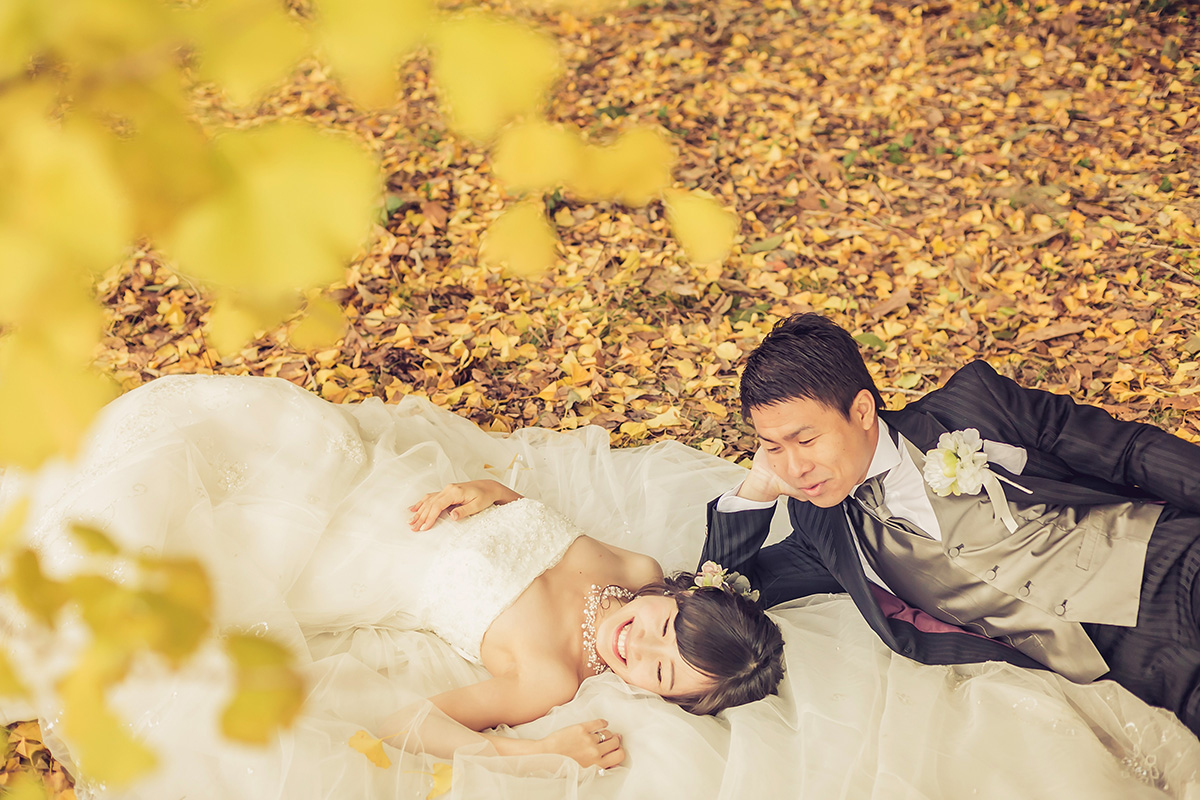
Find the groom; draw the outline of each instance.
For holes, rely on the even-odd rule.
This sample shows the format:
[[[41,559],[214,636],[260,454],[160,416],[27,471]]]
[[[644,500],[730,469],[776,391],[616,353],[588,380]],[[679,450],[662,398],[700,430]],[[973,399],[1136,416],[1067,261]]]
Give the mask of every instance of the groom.
[[[1172,710],[1195,733],[1200,728],[1200,448],[1149,425],[1116,421],[1103,411],[1045,391],[1023,389],[979,360],[961,369],[943,386],[897,412],[887,412],[851,335],[818,314],[802,314],[781,322],[748,357],[741,381],[742,414],[754,424],[761,445],[744,483],[711,503],[703,557],[747,575],[767,606],[812,593],[848,592],[870,625],[892,650],[926,664],[947,664],[999,660],[1026,667],[1051,669],[1079,683],[1111,678],[1151,704]],[[786,496],[792,534],[778,544],[763,547],[777,499]]]

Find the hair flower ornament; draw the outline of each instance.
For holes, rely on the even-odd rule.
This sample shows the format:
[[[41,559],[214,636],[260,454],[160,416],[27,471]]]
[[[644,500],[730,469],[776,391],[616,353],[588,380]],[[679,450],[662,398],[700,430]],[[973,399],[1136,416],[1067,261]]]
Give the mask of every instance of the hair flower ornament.
[[[706,561],[701,567],[694,579],[694,585],[698,588],[704,588],[709,587],[722,589],[728,592],[739,594],[754,602],[758,601],[760,591],[752,589],[747,578],[735,571],[728,570],[713,561]]]
[[[988,466],[988,456],[983,450],[984,441],[976,428],[944,433],[939,437],[938,447],[926,452],[923,474],[926,481],[938,496],[977,495],[983,488],[992,503],[995,515],[1001,520],[1010,533],[1016,531],[1017,525],[1000,486],[1000,480],[1027,493],[1032,493],[1028,489],[993,472]]]

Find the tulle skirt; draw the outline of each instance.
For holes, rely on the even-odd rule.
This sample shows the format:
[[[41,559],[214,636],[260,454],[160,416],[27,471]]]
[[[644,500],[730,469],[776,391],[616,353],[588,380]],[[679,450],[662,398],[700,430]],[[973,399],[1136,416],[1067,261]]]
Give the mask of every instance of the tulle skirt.
[[[885,649],[845,595],[821,595],[771,610],[785,636],[787,676],[778,696],[712,717],[695,717],[608,674],[587,679],[574,700],[543,718],[501,733],[536,738],[567,725],[600,717],[625,738],[627,763],[603,774],[555,756],[502,758],[464,748],[451,763],[390,749],[391,767],[378,768],[348,744],[359,729],[377,733],[393,711],[487,676],[430,633],[414,630],[420,556],[407,532],[407,505],[448,482],[492,476],[560,511],[598,539],[655,556],[667,570],[693,568],[704,536],[705,503],[741,479],[743,469],[676,443],[610,451],[606,432],[596,427],[563,434],[533,429],[497,437],[420,399],[336,407],[281,380],[225,377],[162,378],[119,399],[98,420],[81,458],[28,475],[8,474],[0,485],[0,508],[24,493],[33,500],[28,537],[50,575],[65,576],[87,564],[65,529],[71,519],[102,527],[128,551],[189,555],[203,560],[216,587],[218,628],[266,632],[289,646],[306,681],[307,701],[296,723],[265,747],[234,744],[218,734],[218,717],[233,688],[233,671],[214,642],[174,672],[152,657],[141,659],[109,699],[134,732],[158,753],[159,768],[130,787],[103,786],[80,775],[80,797],[170,798],[425,798],[450,766],[450,798],[957,798],[1200,797],[1200,742],[1167,712],[1150,708],[1110,681],[1082,687],[1051,674],[996,663],[935,668],[916,664]],[[4,608],[5,640],[33,695],[0,707],[5,721],[38,717],[57,758],[72,767],[72,742],[61,736],[62,707],[55,686],[84,637],[68,618],[56,632],[42,630],[10,606]]]

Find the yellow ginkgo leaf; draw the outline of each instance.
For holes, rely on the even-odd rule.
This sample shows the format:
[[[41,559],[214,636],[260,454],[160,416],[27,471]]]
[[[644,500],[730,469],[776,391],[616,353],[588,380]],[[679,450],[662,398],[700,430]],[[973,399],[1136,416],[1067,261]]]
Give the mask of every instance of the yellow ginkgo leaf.
[[[189,580],[184,574],[164,590],[161,586],[154,588],[132,587],[91,573],[73,576],[65,587],[78,606],[84,620],[91,629],[95,641],[117,652],[133,653],[148,650],[161,654],[174,666],[178,666],[197,649],[210,629],[210,614],[208,608],[198,609],[193,606],[194,601],[187,597]]]
[[[8,656],[4,651],[0,651],[0,698],[9,697],[22,697],[27,695],[27,690],[11,663]]]
[[[17,600],[26,611],[40,621],[51,626],[58,611],[69,598],[64,585],[46,577],[42,572],[37,554],[32,550],[24,549],[14,555],[11,562],[8,584]]]
[[[401,58],[413,49],[427,33],[433,18],[433,3],[428,0],[320,0],[316,4],[317,19],[316,32],[321,49],[321,54],[352,98],[365,105],[379,107],[395,103],[399,89],[397,66]]]
[[[270,639],[238,634],[226,638],[226,649],[236,666],[236,687],[234,696],[222,713],[221,726],[223,732],[228,738],[253,744],[266,744],[281,729],[291,724],[303,705],[304,687],[302,677],[291,667],[292,657],[286,648]]]
[[[49,800],[49,795],[43,779],[36,773],[32,771],[21,771],[14,774],[4,788],[5,790],[3,796],[6,800]]]
[[[73,454],[96,413],[118,394],[115,384],[94,371],[85,360],[75,357],[74,348],[87,341],[89,330],[75,327],[74,321],[64,319],[62,327],[47,337],[28,326],[0,339],[0,462],[35,469],[51,456]],[[90,332],[95,340],[99,329]]]
[[[136,234],[157,238],[167,232],[182,213],[218,187],[217,157],[210,138],[192,114],[185,95],[179,91],[178,74],[164,70],[161,75],[140,80],[102,82],[79,98],[84,110],[98,120],[120,119],[126,121],[121,136],[105,136],[108,152],[126,187],[132,204]]]
[[[222,357],[234,354],[259,332],[267,328],[260,316],[245,306],[224,297],[219,297],[212,302],[204,329],[206,338]]]
[[[212,586],[204,566],[199,560],[183,558],[141,559],[144,588],[138,593],[146,613],[154,620],[153,638],[149,642],[149,646],[177,666],[198,649],[211,629],[211,619],[214,599]]]
[[[10,324],[28,315],[31,299],[45,292],[46,288],[54,284],[70,272],[62,268],[49,245],[30,232],[13,227],[0,225],[0,321]]]
[[[720,358],[728,362],[732,362],[736,361],[741,357],[742,353],[741,349],[734,343],[730,341],[726,341],[721,343],[714,348],[714,353]]]
[[[479,141],[488,140],[513,118],[536,112],[543,103],[547,91],[559,75],[561,66],[555,41],[523,24],[481,11],[471,11],[447,19],[435,28],[433,39],[434,60],[432,74],[444,99],[452,127],[466,136]]]
[[[239,688],[223,711],[221,717],[221,730],[226,737],[238,741],[253,744],[267,744],[281,729],[289,727],[303,704],[303,690],[298,684],[279,687]]]
[[[52,4],[29,2],[10,2],[5,5],[25,6],[42,18],[35,23],[35,34],[56,53],[71,53],[72,67],[82,67],[85,74],[112,69],[120,54],[146,51],[178,36],[174,26],[176,19],[167,4],[147,5],[139,0],[59,0]]]
[[[76,540],[87,552],[99,555],[113,556],[119,553],[119,548],[105,533],[93,526],[77,522],[72,522],[69,527],[70,532]]]
[[[605,12],[622,6],[626,0],[520,0],[518,5],[542,12],[558,12],[565,11],[571,14],[575,19],[583,19],[600,16]]]
[[[254,101],[268,87],[283,79],[304,54],[308,44],[304,31],[288,17],[285,5],[271,0],[203,0],[195,8],[183,11],[183,25],[196,50],[200,73],[205,79],[215,81],[234,103],[247,104]]]
[[[0,49],[0,80],[5,80],[26,72],[31,61],[42,44],[40,27],[32,16],[41,10],[38,5],[28,0],[22,2],[6,2],[0,6],[0,40],[5,44]]]
[[[628,131],[614,143],[610,157],[613,168],[622,179],[622,185],[616,199],[627,205],[634,206],[644,205],[659,196],[661,192],[669,186],[675,161],[675,150],[660,129],[640,127]]]
[[[254,635],[233,633],[226,636],[225,646],[237,669],[249,671],[259,670],[276,671],[290,670],[292,655],[286,647],[271,639]]]
[[[648,420],[644,421],[648,429],[655,430],[667,427],[685,425],[689,424],[681,415],[678,409],[674,407],[670,407],[665,411]]]
[[[349,740],[349,744],[352,748],[361,753],[377,766],[385,769],[391,766],[391,762],[384,749],[382,740],[372,736],[364,730],[358,730]]]
[[[157,593],[141,593],[142,600],[155,623],[154,636],[149,643],[151,649],[165,657],[173,667],[179,667],[197,650],[211,629],[211,622],[209,616],[199,614],[185,606]]]
[[[309,298],[305,315],[293,328],[289,336],[290,343],[299,348],[308,351],[329,348],[345,335],[347,321],[340,306],[329,298],[322,295]]]
[[[273,123],[249,130],[225,132],[213,143],[228,178],[222,187],[184,214],[164,243],[182,271],[218,286],[239,290],[256,304],[290,291],[331,283],[341,276],[346,263],[365,239],[382,190],[377,161],[358,142],[298,123]]]
[[[214,599],[213,590],[208,574],[202,562],[193,558],[145,557],[138,560],[145,575],[145,585],[153,591],[160,593],[185,607],[203,615],[211,613]]]
[[[131,654],[144,647],[158,636],[159,623],[147,610],[137,590],[125,586],[99,575],[81,574],[72,577],[66,585],[68,593],[78,606],[84,620],[92,630],[94,640],[111,651]]]
[[[118,260],[133,238],[133,218],[127,191],[111,163],[97,128],[88,125],[62,124],[49,118],[50,100],[44,87],[37,85],[19,86],[0,94],[0,163],[5,164],[4,180],[0,181],[0,206],[4,211],[4,229],[24,235],[53,253],[53,268],[63,275],[84,274],[108,268]],[[28,286],[28,277],[18,273],[28,265],[45,265],[31,261],[27,243],[22,249],[25,257],[13,264],[0,260],[0,293],[11,291],[11,286]],[[72,215],[62,213],[68,208],[87,209],[87,214]]]
[[[570,181],[579,169],[584,150],[578,134],[562,126],[539,119],[506,127],[500,136],[492,154],[492,170],[511,192],[541,191],[553,189]]]
[[[538,201],[524,201],[508,209],[490,225],[481,243],[480,258],[484,264],[503,267],[510,272],[524,276],[533,276],[546,271],[555,263],[557,239]]]
[[[235,354],[256,336],[282,323],[298,307],[300,294],[293,292],[285,292],[278,294],[265,293],[261,295],[226,290],[216,291],[204,327],[207,339],[222,356]]]
[[[0,550],[6,549],[15,542],[27,519],[30,502],[28,495],[19,497],[6,511],[0,521]]]
[[[58,272],[52,273],[54,281],[42,286],[37,293],[25,298],[24,308],[16,321],[19,331],[17,350],[24,349],[44,357],[72,363],[86,369],[102,337],[106,323],[104,312],[95,302],[86,286],[77,279]]]
[[[663,193],[667,216],[673,234],[692,262],[700,264],[722,263],[729,254],[738,228],[738,218],[706,193],[698,191],[669,190]]]
[[[70,741],[80,772],[92,780],[110,784],[115,787],[126,785],[155,767],[157,760],[153,752],[129,733],[127,726],[106,704],[104,700],[106,689],[123,675],[128,666],[128,656],[98,644],[91,647],[77,663],[75,669],[59,683],[58,688],[63,707],[63,730]]]
[[[670,184],[675,158],[674,150],[665,135],[657,128],[639,127],[625,132],[609,146],[587,146],[580,160],[580,167],[568,185],[573,193],[586,200],[616,200],[630,206],[641,206],[656,198]]]
[[[433,800],[449,792],[452,786],[453,771],[451,765],[446,763],[438,763],[433,766],[433,785],[431,790],[426,796],[426,800]]]
[[[620,433],[635,439],[644,437],[649,427],[644,422],[626,421],[621,424],[619,428]]]
[[[658,128],[638,127],[625,132],[610,145],[601,146],[589,145],[580,160],[580,167],[568,185],[572,193],[585,200],[617,200],[626,205],[645,205],[655,198],[671,184],[671,171],[674,167],[674,149]]]

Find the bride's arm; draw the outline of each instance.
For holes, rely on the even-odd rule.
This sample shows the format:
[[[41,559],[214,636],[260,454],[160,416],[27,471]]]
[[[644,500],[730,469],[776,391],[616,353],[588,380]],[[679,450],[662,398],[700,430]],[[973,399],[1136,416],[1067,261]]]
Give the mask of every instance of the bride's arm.
[[[542,739],[524,739],[482,732],[501,724],[518,724],[535,719],[573,695],[575,687],[570,687],[564,698],[543,680],[535,689],[515,679],[500,677],[440,694],[429,701],[403,709],[385,720],[382,739],[397,748],[427,752],[440,758],[451,759],[455,751],[464,746],[489,744],[498,755],[526,755],[542,753],[557,753],[571,757],[582,765],[616,766],[625,759],[620,736],[606,731],[602,742],[597,733],[605,729],[608,722],[600,719],[569,726],[559,730]]]
[[[504,505],[523,496],[494,480],[478,480],[451,484],[437,492],[428,494],[408,509],[414,514],[409,524],[414,531],[429,530],[444,512],[451,519],[459,519],[479,512],[492,505]]]

